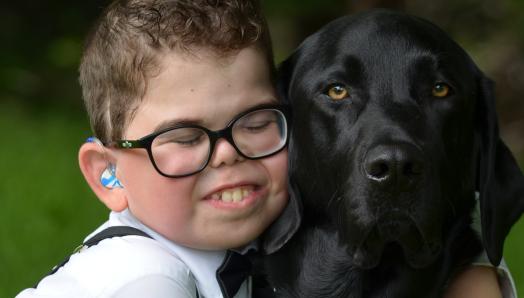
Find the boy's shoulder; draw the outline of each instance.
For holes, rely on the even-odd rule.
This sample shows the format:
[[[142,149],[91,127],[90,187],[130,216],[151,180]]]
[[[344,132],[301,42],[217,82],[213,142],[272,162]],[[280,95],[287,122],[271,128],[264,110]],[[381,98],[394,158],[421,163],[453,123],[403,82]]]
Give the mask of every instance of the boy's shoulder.
[[[60,288],[62,284],[70,288],[72,292],[90,292],[89,297],[108,297],[139,280],[155,277],[175,283],[178,287],[190,290],[195,288],[194,279],[189,269],[179,258],[164,247],[157,241],[146,237],[129,235],[131,236],[116,237],[102,240],[97,244],[72,255],[66,265],[61,268],[54,274],[43,279],[38,286],[38,290],[45,291],[45,288]]]
[[[77,273],[76,271],[81,270],[85,273],[90,271],[82,268],[88,268],[99,273],[97,267],[108,268],[108,270],[121,271],[126,271],[136,268],[142,270],[146,269],[159,272],[172,273],[173,270],[180,271],[190,271],[178,257],[156,240],[141,236],[133,235],[126,235],[128,236],[116,237],[102,240],[97,244],[85,249],[80,250],[78,253],[72,255],[66,268],[72,272]],[[158,266],[158,264],[167,264],[164,266]]]

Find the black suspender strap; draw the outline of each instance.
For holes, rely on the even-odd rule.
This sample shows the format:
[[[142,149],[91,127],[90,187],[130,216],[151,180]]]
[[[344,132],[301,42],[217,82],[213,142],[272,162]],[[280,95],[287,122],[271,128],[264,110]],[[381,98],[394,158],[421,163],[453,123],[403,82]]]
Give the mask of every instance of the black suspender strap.
[[[105,239],[116,237],[120,237],[124,236],[133,235],[146,237],[152,239],[152,237],[140,230],[132,227],[126,226],[113,226],[107,228],[96,234],[92,237],[87,240],[80,246],[75,249],[74,254],[82,249],[98,244],[101,241]],[[51,275],[55,273],[68,262],[71,256],[69,256],[53,268],[47,275]]]
[[[112,226],[114,227],[109,227],[103,230],[84,242],[83,247],[89,247],[97,244],[101,241],[109,238],[127,236],[131,235],[147,237],[152,239],[152,237],[140,230],[132,227],[126,226]]]
[[[92,237],[88,239],[80,246],[75,249],[74,254],[82,249],[90,247],[98,244],[102,240],[111,238],[116,237],[129,236],[133,235],[136,236],[141,236],[153,239],[150,235],[138,229],[132,227],[126,226],[113,226],[105,229],[96,234]],[[68,262],[71,256],[69,256],[59,264],[55,266],[47,276],[53,274],[59,270],[63,266]],[[196,290],[196,297],[199,298],[200,296],[197,287]],[[36,285],[33,287],[36,288]]]

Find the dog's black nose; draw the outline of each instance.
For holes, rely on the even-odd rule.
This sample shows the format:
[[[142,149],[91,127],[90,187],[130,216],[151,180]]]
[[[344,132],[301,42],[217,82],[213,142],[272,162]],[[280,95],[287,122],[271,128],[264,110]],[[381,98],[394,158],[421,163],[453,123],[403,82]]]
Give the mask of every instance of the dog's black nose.
[[[416,146],[406,143],[396,143],[398,144],[379,145],[369,150],[364,161],[364,170],[367,178],[386,186],[397,187],[401,190],[408,190],[416,185],[417,181],[423,176],[424,170],[424,162],[422,153]]]

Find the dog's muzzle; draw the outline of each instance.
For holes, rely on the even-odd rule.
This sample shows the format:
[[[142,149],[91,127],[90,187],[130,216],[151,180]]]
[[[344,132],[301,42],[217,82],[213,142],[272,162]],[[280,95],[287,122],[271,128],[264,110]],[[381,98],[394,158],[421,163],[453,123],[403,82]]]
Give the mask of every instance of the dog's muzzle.
[[[357,231],[353,230],[349,236],[352,241],[347,242],[358,244],[350,248],[350,253],[353,257],[353,262],[359,267],[367,269],[376,267],[384,256],[400,259],[403,258],[413,268],[422,268],[433,262],[440,251],[442,241],[432,233],[425,232],[421,226],[414,218],[421,202],[420,197],[427,194],[421,190],[428,176],[428,166],[425,162],[424,154],[415,144],[400,141],[376,144],[367,150],[361,164],[363,178],[362,182],[366,185],[367,192],[361,194],[363,199],[367,201],[373,218]]]
[[[364,174],[370,184],[376,187],[385,188],[389,191],[397,192],[410,191],[419,184],[420,180],[424,177],[425,165],[423,155],[421,151],[413,145],[406,143],[393,143],[389,144],[381,144],[370,149],[366,154],[363,165]]]
[[[356,247],[352,253],[354,265],[364,269],[370,269],[378,266],[384,254],[397,259],[403,258],[401,254],[395,255],[389,254],[386,250],[391,249],[395,245],[401,248],[406,262],[413,268],[423,268],[434,262],[441,250],[441,242],[437,239],[427,239],[421,230],[408,214],[399,210],[392,210],[377,217],[376,224],[370,228],[367,234],[362,240],[361,244]]]

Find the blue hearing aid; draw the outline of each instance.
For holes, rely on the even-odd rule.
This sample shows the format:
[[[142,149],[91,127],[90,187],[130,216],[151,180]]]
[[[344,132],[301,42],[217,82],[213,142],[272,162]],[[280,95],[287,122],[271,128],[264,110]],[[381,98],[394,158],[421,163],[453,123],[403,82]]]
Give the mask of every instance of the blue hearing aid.
[[[89,137],[86,139],[86,143],[96,143],[101,146],[103,146],[102,142],[97,138],[95,137]]]
[[[116,170],[115,166],[113,164],[109,164],[108,168],[105,169],[102,174],[100,178],[100,181],[103,186],[109,189],[119,188],[123,188],[123,186],[119,180],[117,179],[116,174],[115,175]]]
[[[123,188],[123,186],[116,176],[116,168],[113,164],[109,163],[108,166],[103,172],[100,178],[100,181],[103,186],[109,189],[119,188]],[[90,137],[88,138],[87,138],[86,142],[91,143],[95,143],[99,145],[103,148],[105,148],[103,144],[98,138],[94,137]]]

